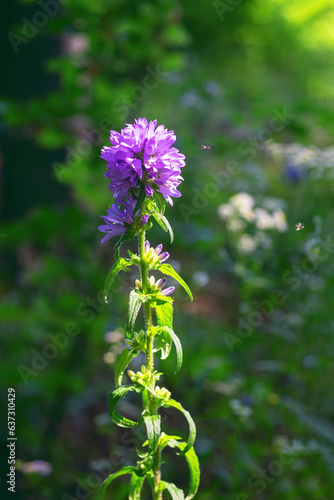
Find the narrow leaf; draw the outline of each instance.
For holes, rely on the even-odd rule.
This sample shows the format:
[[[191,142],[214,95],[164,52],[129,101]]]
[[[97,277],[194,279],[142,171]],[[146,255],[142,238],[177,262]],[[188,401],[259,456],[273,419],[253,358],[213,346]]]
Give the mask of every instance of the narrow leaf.
[[[172,303],[168,302],[164,302],[166,303],[160,304],[155,306],[156,313],[158,325],[161,326],[166,326],[170,328],[173,328],[173,308]]]
[[[189,287],[188,286],[185,282],[174,269],[170,264],[161,264],[158,268],[158,270],[164,274],[165,274],[172,277],[177,281],[178,281],[188,294],[192,302],[193,298],[192,293]]]
[[[130,260],[122,258],[116,261],[110,270],[106,279],[103,292],[103,296],[106,303],[108,302],[108,294],[112,284],[118,273],[123,269],[123,270],[127,270],[126,268],[132,265],[132,264],[131,260]]]
[[[118,425],[118,426],[127,428],[132,427],[136,427],[137,423],[122,416],[115,409],[118,402],[120,398],[124,396],[128,392],[136,389],[132,386],[123,386],[118,388],[114,391],[109,393],[109,410],[110,416],[112,421]]]
[[[120,261],[116,261],[110,270],[106,279],[103,292],[103,296],[106,303],[108,302],[108,293],[113,282],[115,278],[119,272],[122,268]]]
[[[155,219],[160,226],[165,232],[169,232],[170,238],[170,242],[173,243],[173,241],[174,237],[172,228],[169,222],[166,217],[162,214],[158,212],[155,211],[151,213]]]
[[[184,409],[181,404],[176,401],[172,399],[170,399],[170,400],[164,403],[163,406],[168,407],[173,407],[177,409],[184,414],[189,426],[189,436],[188,438],[186,447],[181,451],[180,455],[185,455],[191,447],[192,447],[196,437],[196,427],[194,422],[189,412]]]
[[[122,383],[122,379],[124,371],[127,367],[130,362],[138,353],[138,351],[132,349],[130,350],[126,348],[121,352],[115,368],[115,381],[116,387],[120,386]]]
[[[113,480],[120,476],[128,474],[132,474],[136,471],[139,471],[138,467],[132,466],[126,466],[121,469],[115,473],[112,474],[108,476],[102,484],[99,490],[97,500],[102,500],[104,496],[106,488]]]
[[[178,337],[170,327],[166,326],[164,326],[162,331],[166,331],[169,334],[173,341],[176,349],[177,359],[177,364],[175,373],[177,373],[180,369],[182,365],[183,359],[183,352],[181,343]]]
[[[141,498],[141,492],[142,488],[145,478],[145,476],[139,476],[135,473],[133,473],[131,477],[131,479],[129,487],[129,500],[140,500]]]
[[[162,480],[159,484],[159,488],[160,488],[162,492],[166,488],[170,494],[172,498],[172,500],[184,500],[184,493],[181,489],[177,488],[175,484],[163,481]]]
[[[142,303],[142,299],[141,295],[136,292],[136,290],[132,290],[130,293],[129,298],[128,321],[127,326],[126,337],[131,337],[133,333],[136,320],[140,308]]]
[[[161,351],[160,355],[161,359],[166,359],[169,355],[171,351],[172,343],[172,339],[170,335],[165,329],[161,329],[161,331],[155,338],[155,352]]]
[[[161,419],[160,415],[146,415],[145,417],[144,415],[144,420],[146,427],[149,446],[149,453],[154,453],[156,450],[159,440],[161,432]]]
[[[190,474],[189,489],[188,494],[185,500],[191,500],[195,495],[198,489],[200,480],[200,474],[199,461],[197,456],[193,447],[191,447],[185,454],[186,459],[189,467]],[[173,448],[178,447],[182,452],[186,447],[186,443],[180,440],[179,436],[174,436],[164,435],[160,440],[159,446],[161,451],[167,446]]]
[[[163,214],[164,214],[165,210],[165,206],[166,204],[164,196],[160,193],[155,191],[153,196],[160,213]]]
[[[200,480],[200,472],[199,461],[197,456],[193,447],[191,447],[185,454],[186,459],[189,467],[190,476],[189,489],[188,494],[185,500],[190,500],[194,497],[197,492],[199,486]],[[177,443],[182,452],[186,447],[186,443]]]

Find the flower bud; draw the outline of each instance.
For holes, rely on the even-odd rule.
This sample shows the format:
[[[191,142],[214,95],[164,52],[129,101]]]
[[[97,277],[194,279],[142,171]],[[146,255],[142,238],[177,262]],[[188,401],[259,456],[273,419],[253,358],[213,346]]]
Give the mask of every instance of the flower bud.
[[[167,282],[167,279],[166,278],[162,278],[158,280],[155,285],[157,285],[155,286],[161,290],[166,284]]]
[[[167,288],[166,289],[161,291],[162,294],[166,296],[171,295],[175,289],[176,288],[172,286]]]
[[[168,259],[169,258],[169,254],[168,252],[164,252],[158,256],[158,259],[160,263],[161,263]]]

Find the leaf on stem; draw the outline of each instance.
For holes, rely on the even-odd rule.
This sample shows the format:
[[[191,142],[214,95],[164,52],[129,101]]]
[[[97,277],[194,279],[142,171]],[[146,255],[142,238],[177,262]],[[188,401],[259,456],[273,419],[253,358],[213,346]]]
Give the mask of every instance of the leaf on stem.
[[[168,328],[173,328],[173,307],[171,302],[165,302],[154,306],[155,308],[157,319],[158,325],[162,327],[165,326],[170,327]]]
[[[138,423],[128,419],[120,415],[115,409],[118,402],[121,397],[124,397],[127,392],[135,390],[134,386],[123,386],[118,388],[114,391],[109,393],[109,413],[112,421],[121,427],[129,428],[134,427],[138,425]]]
[[[184,500],[184,493],[181,489],[177,488],[175,484],[163,481],[162,480],[159,484],[159,490],[163,492],[166,488],[170,494],[172,498],[172,500]]]
[[[117,362],[115,369],[115,381],[116,387],[120,386],[122,383],[122,379],[124,371],[127,367],[130,362],[138,353],[138,351],[134,349],[130,349],[125,348],[121,353]]]
[[[152,215],[160,226],[165,232],[169,232],[170,238],[170,243],[174,243],[173,242],[174,237],[172,228],[168,220],[163,214],[153,210]]]
[[[106,303],[108,302],[108,294],[112,284],[115,278],[120,271],[123,270],[128,271],[127,267],[131,266],[132,265],[132,261],[128,259],[120,258],[114,264],[110,270],[106,279],[103,292],[103,296]]]
[[[124,466],[124,467],[115,473],[109,475],[102,484],[99,490],[97,500],[101,500],[103,499],[106,487],[115,479],[120,476],[128,474],[134,474],[138,471],[140,474],[140,470],[138,467],[134,466]]]
[[[153,197],[154,195],[154,200],[159,212],[163,215],[165,211],[166,202],[164,196],[160,193],[156,191],[155,190]]]
[[[164,274],[172,277],[177,281],[178,281],[188,294],[190,298],[191,302],[193,300],[193,296],[191,291],[187,284],[185,282],[174,269],[170,264],[165,264],[165,263],[160,265],[157,269]]]
[[[133,473],[131,477],[131,479],[129,487],[129,500],[141,500],[141,492],[142,488],[145,478],[145,476],[139,476],[135,473]]]
[[[132,336],[134,329],[136,319],[142,303],[143,303],[143,296],[139,294],[135,289],[130,292],[129,299],[128,320],[127,325],[126,336],[128,337],[132,337]]]
[[[160,415],[144,415],[144,420],[146,427],[149,446],[149,453],[153,453],[156,451],[160,436],[161,432],[161,419]]]
[[[174,373],[177,373],[180,369],[182,365],[183,359],[183,355],[182,346],[180,341],[178,337],[170,327],[166,326],[164,326],[163,328],[162,326],[162,331],[167,333],[171,338],[174,343],[176,349],[177,359],[177,364],[176,369]],[[166,359],[163,356],[162,357],[162,359]]]
[[[172,399],[171,399],[166,402],[163,403],[163,406],[168,407],[173,407],[177,409],[181,412],[182,412],[186,419],[188,423],[189,427],[189,435],[186,446],[181,452],[179,455],[185,455],[193,445],[194,442],[196,437],[196,427],[194,422],[189,412],[183,408],[181,404],[176,401]]]

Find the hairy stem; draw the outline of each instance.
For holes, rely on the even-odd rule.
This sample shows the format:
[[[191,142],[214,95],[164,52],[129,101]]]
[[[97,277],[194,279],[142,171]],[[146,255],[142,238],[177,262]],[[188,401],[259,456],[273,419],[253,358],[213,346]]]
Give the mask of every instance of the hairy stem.
[[[147,341],[146,356],[147,370],[153,373],[154,367],[154,361],[153,350],[154,338],[150,331],[152,324],[152,314],[150,301],[144,302],[144,311],[146,330]],[[148,291],[148,265],[145,256],[145,232],[143,229],[138,235],[139,243],[140,271],[142,286],[145,295]],[[160,456],[161,452],[158,448],[153,455],[154,465],[154,477],[153,500],[162,500],[162,493],[160,493],[158,489],[161,478],[160,465]],[[151,416],[156,413],[154,406],[154,396],[148,391],[147,407],[146,409]],[[153,379],[151,380],[152,385],[154,388],[155,383]]]

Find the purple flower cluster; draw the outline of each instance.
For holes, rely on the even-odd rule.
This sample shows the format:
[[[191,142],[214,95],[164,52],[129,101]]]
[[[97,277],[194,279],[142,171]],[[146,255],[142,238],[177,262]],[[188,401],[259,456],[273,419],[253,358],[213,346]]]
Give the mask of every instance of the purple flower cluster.
[[[136,203],[133,190],[142,187],[145,191],[146,196],[153,196],[154,191],[161,193],[166,200],[172,205],[172,198],[181,196],[177,188],[183,179],[181,175],[181,169],[185,164],[185,158],[176,148],[172,147],[176,139],[174,132],[168,130],[162,125],[156,127],[157,120],[148,122],[145,118],[139,118],[132,124],[128,124],[121,132],[111,131],[110,136],[111,147],[103,147],[101,158],[107,161],[107,171],[105,175],[110,180],[109,189],[114,191],[115,203],[108,211],[108,216],[101,216],[106,224],[99,227],[100,232],[105,232],[106,236],[102,239],[102,243],[114,235],[122,235],[133,223],[138,214],[132,214]],[[142,221],[142,225],[147,223],[147,219]]]
[[[128,200],[112,205],[108,210],[108,216],[101,216],[105,223],[105,225],[101,225],[98,229],[102,232],[106,234],[100,242],[103,243],[112,237],[123,234],[134,224],[135,220],[139,218],[139,211],[137,211],[135,215],[133,212],[136,204],[136,200],[132,198],[128,198]],[[148,219],[147,215],[141,218],[140,224],[145,225]]]
[[[145,186],[146,195],[152,196],[154,189],[161,193],[168,202],[172,204],[172,198],[181,196],[180,192],[176,189],[183,179],[181,175],[181,169],[185,164],[184,157],[177,149],[172,146],[177,139],[173,131],[168,131],[162,124],[156,128],[157,120],[148,122],[145,118],[136,119],[134,124],[128,124],[121,132],[111,131],[110,138],[112,146],[103,148],[101,157],[107,161],[108,172],[104,175],[111,180],[109,187],[115,193],[115,197],[118,202],[122,200],[132,188],[136,188],[142,182]]]

